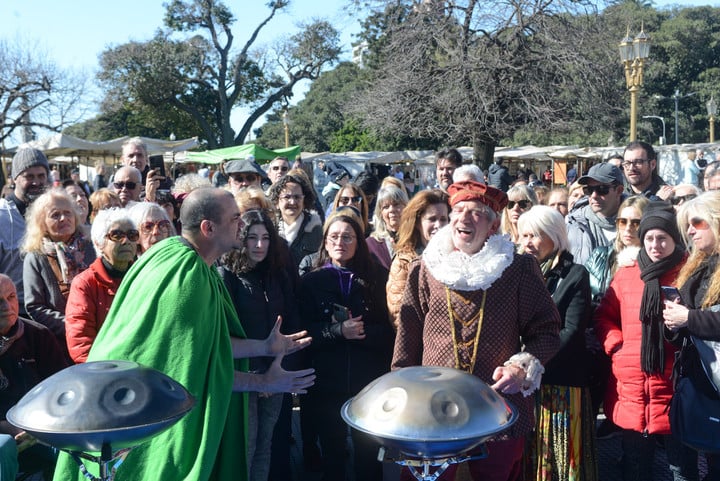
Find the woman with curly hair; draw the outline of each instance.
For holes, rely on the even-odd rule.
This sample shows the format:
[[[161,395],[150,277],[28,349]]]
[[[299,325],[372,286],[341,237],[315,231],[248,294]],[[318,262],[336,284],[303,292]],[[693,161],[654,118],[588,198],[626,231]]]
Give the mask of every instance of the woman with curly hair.
[[[295,267],[298,267],[304,257],[317,251],[320,245],[322,236],[322,222],[318,214],[313,211],[315,203],[315,195],[311,186],[302,176],[287,174],[274,183],[269,190],[269,198],[275,205],[278,211],[277,227],[280,235],[288,244]]]
[[[31,204],[26,215],[27,226],[21,249],[25,254],[23,269],[23,283],[25,291],[25,308],[31,318],[49,328],[66,350],[65,331],[65,309],[71,283],[74,277],[86,269],[96,258],[95,250],[84,229],[84,219],[73,199],[62,189],[52,189],[39,197]]]

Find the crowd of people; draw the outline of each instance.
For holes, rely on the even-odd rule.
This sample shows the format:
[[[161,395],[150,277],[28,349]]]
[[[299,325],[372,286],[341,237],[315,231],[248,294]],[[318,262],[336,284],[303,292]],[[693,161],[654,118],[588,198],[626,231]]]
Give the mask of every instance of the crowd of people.
[[[598,479],[596,440],[605,435],[622,435],[622,470],[625,481],[651,480],[655,448],[663,445],[674,480],[699,480],[698,453],[673,436],[668,417],[674,359],[686,336],[717,340],[720,293],[720,195],[720,161],[687,168],[687,183],[671,187],[657,175],[657,155],[648,143],[631,142],[620,157],[597,163],[566,186],[552,186],[552,173],[514,177],[500,160],[485,173],[451,148],[436,153],[436,186],[424,190],[408,183],[400,171],[381,180],[368,171],[354,177],[346,169],[306,169],[279,156],[263,168],[253,158],[228,160],[218,174],[224,181],[191,174],[175,179],[170,192],[161,171],[149,167],[146,146],[136,137],[125,142],[119,169],[99,168],[92,186],[76,177],[57,179],[42,151],[21,148],[12,160],[13,191],[0,201],[0,438],[0,477],[38,471],[59,481],[85,478],[74,459],[40,444],[5,420],[4,413],[37,383],[71,364],[107,359],[127,359],[158,369],[183,384],[197,400],[197,406],[174,427],[129,453],[115,476],[117,480],[186,479],[290,480],[291,411],[299,406],[304,467],[327,481],[384,479],[376,440],[347,426],[339,415],[341,406],[371,381],[392,370],[418,365],[455,367],[481,378],[515,407],[519,420],[483,445],[487,455],[468,460],[466,475],[476,480],[594,481]],[[720,458],[706,452],[707,480],[720,480]],[[663,299],[661,286],[678,286],[682,301]],[[461,475],[454,463],[437,478],[446,481]],[[403,468],[398,479],[413,480],[413,473]],[[596,426],[600,411],[607,421]]]

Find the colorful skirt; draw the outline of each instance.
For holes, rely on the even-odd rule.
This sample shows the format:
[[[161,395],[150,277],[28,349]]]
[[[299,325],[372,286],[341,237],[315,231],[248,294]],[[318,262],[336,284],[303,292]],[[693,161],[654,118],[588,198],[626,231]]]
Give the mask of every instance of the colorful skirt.
[[[530,436],[526,459],[529,468],[528,479],[538,481],[598,481],[597,461],[594,430],[594,418],[588,389],[568,386],[542,385],[536,396],[536,426],[534,436]]]

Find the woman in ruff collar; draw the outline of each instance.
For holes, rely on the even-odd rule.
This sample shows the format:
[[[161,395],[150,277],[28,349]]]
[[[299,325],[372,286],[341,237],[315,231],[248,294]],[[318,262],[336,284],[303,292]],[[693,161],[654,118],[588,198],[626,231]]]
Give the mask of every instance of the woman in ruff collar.
[[[515,479],[520,471],[525,438],[532,430],[534,422],[532,393],[539,387],[544,365],[559,348],[559,314],[545,284],[537,261],[532,256],[518,254],[508,237],[497,233],[500,222],[499,213],[507,204],[507,196],[501,190],[472,181],[449,185],[451,211],[449,224],[436,233],[417,262],[411,267],[402,303],[392,365],[393,369],[419,365],[454,367],[476,375],[511,402],[519,410],[519,419],[511,428],[487,442],[488,456],[484,459],[469,461],[472,479],[499,481]],[[454,479],[457,464],[451,465],[439,479],[444,480]],[[402,479],[413,479],[405,469]]]

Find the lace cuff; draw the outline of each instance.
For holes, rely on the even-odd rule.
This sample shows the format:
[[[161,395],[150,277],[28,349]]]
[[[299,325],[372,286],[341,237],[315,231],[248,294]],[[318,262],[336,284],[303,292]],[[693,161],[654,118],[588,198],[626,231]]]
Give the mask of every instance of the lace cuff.
[[[545,370],[539,360],[531,354],[527,352],[522,352],[514,355],[507,361],[504,364],[504,366],[514,365],[523,369],[526,374],[521,390],[522,394],[526,397],[530,395],[540,387],[541,377]]]

